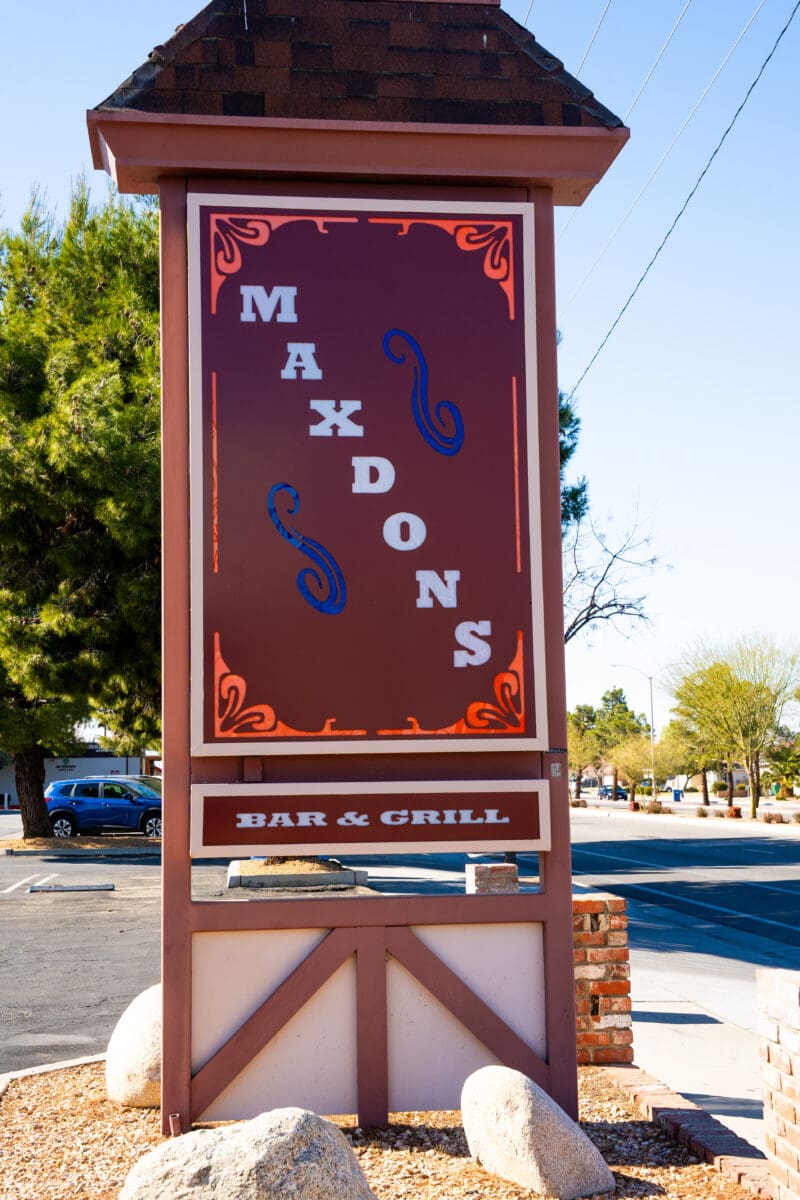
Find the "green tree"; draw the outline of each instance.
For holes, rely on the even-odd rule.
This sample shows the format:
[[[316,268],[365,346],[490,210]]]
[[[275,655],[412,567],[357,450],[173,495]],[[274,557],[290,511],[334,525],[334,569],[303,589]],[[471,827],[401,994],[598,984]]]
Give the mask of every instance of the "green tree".
[[[602,695],[600,707],[597,711],[596,729],[601,757],[612,765],[613,773],[613,795],[615,798],[618,781],[618,768],[615,762],[614,751],[624,741],[633,735],[649,734],[651,728],[644,715],[635,713],[628,707],[623,688],[611,688]]]
[[[642,733],[630,733],[608,751],[608,756],[616,771],[630,789],[630,799],[635,798],[637,788],[644,775],[652,770],[652,750],[649,736]]]
[[[93,210],[84,184],[76,187],[66,220],[59,226],[35,198],[18,231],[0,234],[0,664],[4,686],[0,701],[0,737],[15,760],[25,836],[35,836],[46,814],[37,762],[64,743],[68,726],[92,708],[128,747],[139,749],[159,736],[160,657],[158,248],[156,214],[152,207],[131,205],[113,197]]]
[[[675,713],[694,729],[705,745],[716,747],[727,761],[729,801],[733,793],[732,770],[735,761],[739,761],[748,772],[751,817],[756,817],[760,793],[760,758],[772,743],[787,705],[798,698],[800,687],[800,657],[797,652],[782,650],[767,638],[741,638],[719,651],[700,649],[691,654],[674,677]]]
[[[690,777],[700,773],[702,784],[703,805],[708,806],[710,802],[707,773],[710,768],[717,764],[719,757],[716,747],[704,744],[700,732],[687,721],[673,718],[663,731],[656,745],[656,757],[658,773],[664,778],[679,775]]]
[[[588,487],[586,479],[582,477],[575,483],[566,482],[565,477],[566,469],[577,448],[581,423],[571,399],[563,392],[559,392],[559,432],[562,532],[566,532],[568,527],[581,521],[588,513]]]
[[[777,797],[785,800],[800,777],[800,735],[785,727],[778,727],[772,744],[767,748],[764,756],[770,778],[778,787]]]
[[[596,724],[596,711],[591,705],[578,705],[574,711],[567,714],[568,762],[570,772],[576,775],[575,797],[580,799],[583,774],[589,766],[597,766],[600,757],[599,743],[595,728]]]

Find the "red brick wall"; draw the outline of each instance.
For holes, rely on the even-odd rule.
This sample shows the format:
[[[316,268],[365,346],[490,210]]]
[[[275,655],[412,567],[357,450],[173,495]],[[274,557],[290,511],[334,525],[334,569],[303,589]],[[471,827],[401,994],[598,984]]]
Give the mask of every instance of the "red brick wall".
[[[764,1115],[767,1155],[775,1200],[800,1200],[800,972],[760,969],[757,973],[761,1067],[764,1090]]]
[[[629,959],[626,903],[623,898],[604,894],[573,896],[573,933],[575,968],[577,1041],[577,1060],[579,1065],[619,1063],[629,1063],[633,1060]]]

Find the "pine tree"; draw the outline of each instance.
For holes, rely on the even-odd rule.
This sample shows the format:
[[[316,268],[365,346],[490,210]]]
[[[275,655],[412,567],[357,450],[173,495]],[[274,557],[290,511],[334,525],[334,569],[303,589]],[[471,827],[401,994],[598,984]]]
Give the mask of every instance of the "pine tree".
[[[41,769],[46,748],[55,752],[68,741],[74,722],[95,709],[113,734],[125,735],[127,749],[140,748],[159,736],[160,648],[158,301],[157,216],[152,208],[127,204],[114,197],[93,210],[83,184],[74,191],[66,221],[58,227],[36,197],[17,231],[0,234],[0,685],[0,744],[15,760],[25,837],[41,835],[47,813],[41,795]]]

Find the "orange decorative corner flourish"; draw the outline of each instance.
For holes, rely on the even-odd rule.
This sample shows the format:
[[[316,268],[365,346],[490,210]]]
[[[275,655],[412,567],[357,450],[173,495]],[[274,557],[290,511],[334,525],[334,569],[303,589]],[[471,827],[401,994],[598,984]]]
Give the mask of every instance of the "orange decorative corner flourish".
[[[399,226],[398,236],[406,236],[412,225],[424,225],[439,228],[455,238],[457,246],[464,251],[484,250],[483,269],[486,276],[499,284],[506,297],[511,322],[515,319],[513,242],[513,226],[511,221],[479,221],[439,220],[432,218],[374,218],[369,219],[370,223]]]
[[[245,706],[247,686],[243,677],[232,672],[222,657],[219,632],[214,633],[214,689],[215,699],[214,722],[214,736],[218,738],[243,738],[255,736],[278,737],[317,737],[364,736],[367,730],[338,730],[334,728],[336,718],[328,718],[320,730],[304,731],[294,729],[278,719],[275,709],[266,704]]]
[[[257,216],[246,213],[218,213],[212,212],[210,216],[211,314],[216,314],[219,291],[226,278],[236,274],[242,267],[242,245],[259,247],[265,245],[273,232],[285,225],[300,221],[311,221],[320,233],[327,233],[329,224],[357,223],[358,217],[315,216],[304,214]]]
[[[516,652],[507,670],[500,672],[494,679],[494,701],[475,701],[468,706],[465,716],[448,727],[432,730],[422,728],[418,720],[412,716],[408,717],[408,728],[378,731],[378,736],[426,736],[524,733],[526,729],[522,631],[518,631]]]

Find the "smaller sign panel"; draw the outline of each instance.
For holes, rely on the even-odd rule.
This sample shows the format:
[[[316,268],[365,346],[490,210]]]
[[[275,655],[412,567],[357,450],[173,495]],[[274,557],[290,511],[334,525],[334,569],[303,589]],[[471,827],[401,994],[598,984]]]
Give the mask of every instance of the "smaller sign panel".
[[[368,783],[194,785],[192,789],[191,854],[197,858],[239,854],[252,855],[383,854],[480,851],[537,851],[550,849],[549,790],[546,780],[505,780]]]

